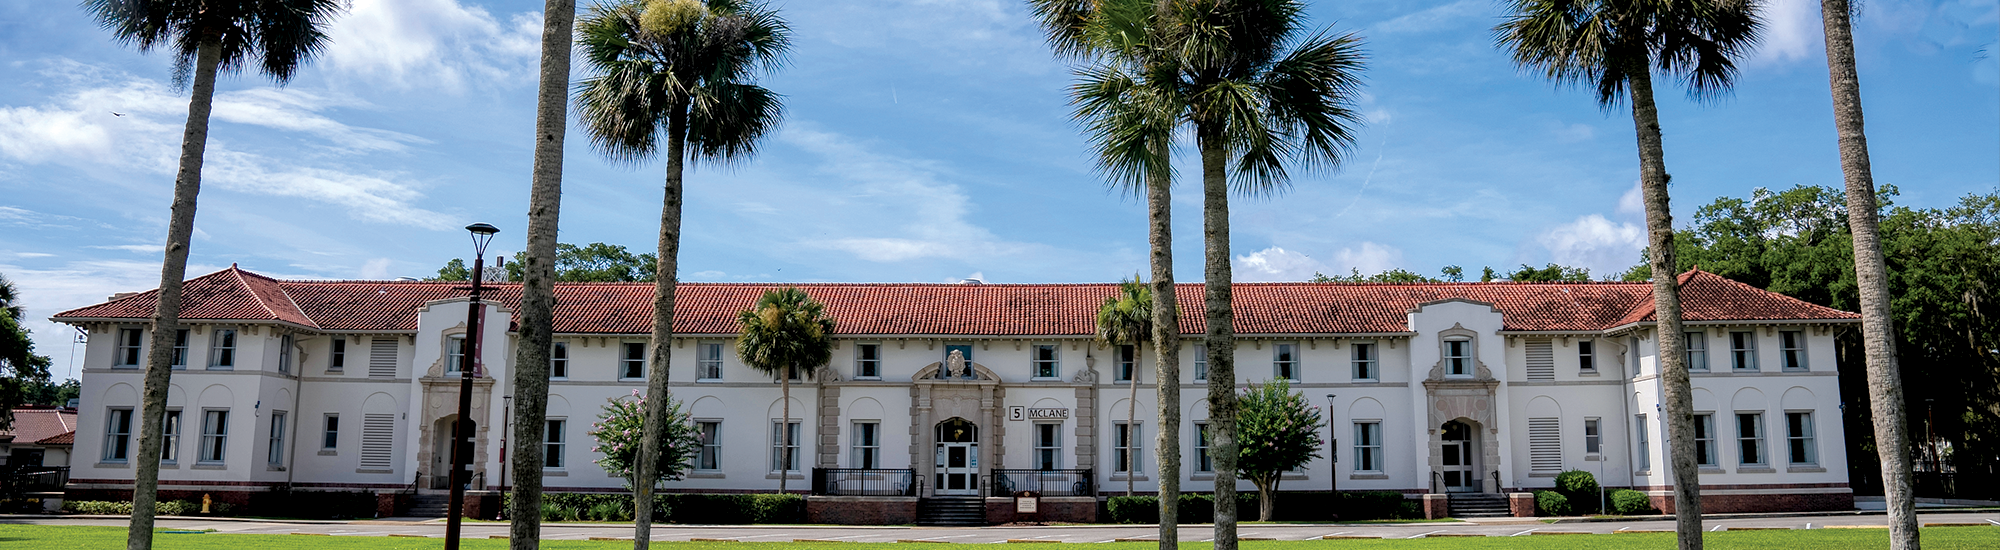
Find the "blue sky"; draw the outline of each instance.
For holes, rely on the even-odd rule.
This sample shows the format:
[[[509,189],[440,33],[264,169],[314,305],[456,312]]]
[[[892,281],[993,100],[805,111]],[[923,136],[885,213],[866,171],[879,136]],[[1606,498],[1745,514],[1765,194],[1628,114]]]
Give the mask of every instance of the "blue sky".
[[[689,281],[952,281],[976,275],[993,282],[1110,281],[1146,269],[1143,204],[1107,188],[1093,172],[1064,95],[1070,68],[1050,57],[1021,0],[778,1],[797,34],[791,63],[764,84],[786,96],[786,123],[749,163],[698,167],[689,177],[681,275]],[[256,75],[225,77],[220,86],[189,274],[204,273],[230,265],[288,278],[418,278],[470,250],[460,226],[482,220],[503,228],[493,248],[508,256],[521,247],[528,190],[541,1],[357,0],[334,26],[331,49],[283,89]],[[1360,145],[1338,170],[1299,175],[1285,194],[1235,201],[1232,242],[1238,280],[1301,280],[1314,274],[1406,268],[1434,275],[1439,267],[1565,263],[1609,274],[1635,262],[1644,237],[1636,195],[1636,155],[1628,112],[1601,111],[1586,92],[1561,89],[1512,67],[1490,38],[1502,8],[1497,0],[1419,1],[1313,2],[1313,25],[1359,33],[1370,54]],[[115,44],[70,1],[0,2],[0,206],[0,272],[20,286],[40,351],[54,357],[59,378],[70,372],[70,329],[41,320],[57,311],[155,285],[187,97],[168,81],[171,59]],[[1901,187],[1903,205],[1940,206],[2000,184],[2000,14],[1991,0],[1869,0],[1856,25],[1875,177]],[[1840,184],[1816,1],[1769,0],[1764,7],[1768,28],[1732,96],[1701,105],[1663,88],[1660,101],[1678,222],[1719,195],[1746,196],[1753,188]],[[663,163],[608,163],[573,129],[568,150],[561,240],[568,243],[609,242],[649,251],[655,244]],[[1198,185],[1181,184],[1175,212],[1177,278],[1194,282],[1202,276]]]

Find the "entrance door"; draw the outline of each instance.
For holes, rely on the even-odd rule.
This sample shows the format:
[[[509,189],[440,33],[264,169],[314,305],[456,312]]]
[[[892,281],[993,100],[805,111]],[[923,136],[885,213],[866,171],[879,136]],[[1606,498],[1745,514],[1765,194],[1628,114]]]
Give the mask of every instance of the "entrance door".
[[[936,495],[977,495],[979,488],[979,449],[976,426],[961,418],[954,418],[938,423],[934,479]]]
[[[1474,444],[1471,427],[1460,421],[1452,421],[1445,424],[1442,429],[1442,461],[1444,485],[1447,492],[1477,492],[1476,469],[1473,463]]]

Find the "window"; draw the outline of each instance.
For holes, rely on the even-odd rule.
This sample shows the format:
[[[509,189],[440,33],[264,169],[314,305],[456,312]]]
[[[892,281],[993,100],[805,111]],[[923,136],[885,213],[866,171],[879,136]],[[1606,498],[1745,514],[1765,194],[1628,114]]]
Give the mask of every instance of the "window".
[[[1744,371],[1754,371],[1758,369],[1757,362],[1754,331],[1730,332],[1731,358],[1733,370]]]
[[[1379,420],[1366,422],[1354,422],[1354,451],[1355,457],[1353,470],[1363,472],[1383,472],[1383,449],[1381,439],[1381,428]]]
[[[332,338],[331,343],[328,368],[329,371],[344,371],[346,348],[346,338],[337,336]]]
[[[1637,414],[1635,418],[1635,441],[1637,446],[1636,465],[1639,470],[1650,470],[1650,445],[1648,428],[1646,421],[1648,417],[1644,414]]]
[[[210,369],[233,369],[237,342],[235,329],[218,328],[213,330]]]
[[[129,458],[133,410],[129,408],[117,408],[108,410],[106,437],[102,462],[125,462]]]
[[[1193,379],[1198,382],[1205,382],[1208,378],[1208,374],[1207,349],[1205,344],[1196,344],[1192,346],[1194,376],[1193,374]]]
[[[284,450],[283,443],[285,435],[285,421],[288,414],[284,411],[273,411],[271,415],[271,424],[268,437],[267,464],[274,466],[282,466],[284,462]]]
[[[1117,347],[1117,365],[1114,371],[1114,382],[1129,382],[1133,380],[1137,364],[1136,351],[1134,346],[1122,345]]]
[[[1782,356],[1782,368],[1787,371],[1803,371],[1808,369],[1805,346],[1805,338],[1802,331],[1780,331]]]
[[[281,373],[290,373],[293,342],[293,336],[289,334],[285,334],[280,337],[278,361],[278,371]]]
[[[1685,349],[1685,362],[1688,370],[1700,372],[1709,371],[1705,332],[1686,332],[1684,345]]]
[[[1289,343],[1274,344],[1274,377],[1278,379],[1296,382],[1300,380],[1299,364],[1297,344]]]
[[[1786,416],[1789,463],[1796,465],[1808,465],[1817,463],[1816,450],[1812,412],[1787,412]]]
[[[1143,443],[1141,439],[1142,425],[1123,422],[1115,422],[1114,427],[1114,472],[1126,473],[1131,472],[1144,472],[1144,467],[1141,461]]]
[[[702,445],[696,460],[695,469],[700,470],[720,470],[720,421],[703,421],[697,423],[698,432]]]
[[[566,431],[566,419],[547,419],[545,423],[544,438],[544,469],[560,470],[565,468]]]
[[[162,429],[163,441],[161,459],[163,463],[177,463],[178,455],[178,438],[180,434],[181,416],[181,410],[167,410],[163,419]]]
[[[323,421],[322,440],[322,450],[333,450],[337,448],[339,437],[339,418],[337,414],[326,414]]]
[[[568,354],[566,342],[553,342],[551,346],[549,376],[552,378],[567,378]]]
[[[1591,373],[1596,372],[1594,340],[1580,340],[1578,343],[1578,367],[1580,371]]]
[[[1379,358],[1376,353],[1375,343],[1353,343],[1352,348],[1353,376],[1354,380],[1377,380],[1379,376],[1378,371]]]
[[[466,337],[462,336],[452,336],[447,339],[446,348],[446,354],[448,359],[446,369],[447,373],[461,372],[464,368],[463,364],[465,356]]]
[[[855,422],[853,426],[853,431],[851,437],[852,467],[866,469],[881,468],[880,456],[879,422]]]
[[[798,441],[800,424],[796,422],[779,422],[773,421],[772,428],[771,471],[797,471],[799,445]]]
[[[1761,413],[1736,413],[1737,434],[1739,446],[1739,465],[1764,465],[1769,462],[1764,452],[1764,431]]]
[[[1458,339],[1456,340],[1445,340],[1444,345],[1444,357],[1447,368],[1447,375],[1456,376],[1470,376],[1471,350],[1470,340]]]
[[[1195,472],[1204,473],[1212,473],[1214,470],[1212,457],[1209,452],[1210,445],[1208,427],[1207,422],[1194,422],[1194,444],[1197,460]]]
[[[1715,438],[1713,414],[1695,414],[1694,420],[1695,436],[1695,448],[1698,466],[1715,467],[1719,465],[1715,443]]]
[[[1635,337],[1627,338],[1628,360],[1631,376],[1636,377],[1643,374],[1643,369],[1641,359],[1642,350],[1639,339]]]
[[[1592,455],[1596,455],[1601,454],[1601,443],[1602,439],[1601,435],[1599,418],[1587,418],[1584,422],[1585,441],[1586,453]]]
[[[136,328],[120,328],[118,332],[118,338],[114,366],[119,367],[136,367],[141,366],[143,342],[143,330]]]
[[[703,380],[722,380],[722,364],[723,360],[722,349],[723,345],[719,342],[706,341],[697,343],[698,367],[697,378]]]
[[[637,379],[645,377],[645,361],[646,344],[642,342],[627,342],[622,344],[622,355],[620,377],[627,379]]]
[[[1553,475],[1564,470],[1564,458],[1561,446],[1560,418],[1555,417],[1530,417],[1528,421],[1528,432],[1531,473]]]
[[[359,466],[363,469],[381,472],[392,469],[392,454],[397,423],[395,413],[365,413],[363,417]]]
[[[1059,378],[1059,344],[1036,344],[1033,349],[1032,366],[1032,376],[1036,378]]]
[[[177,329],[173,351],[172,368],[176,370],[184,370],[186,367],[187,352],[189,347],[189,335],[190,331],[187,329]]]
[[[873,379],[880,377],[881,353],[880,344],[872,343],[856,344],[855,365],[855,377]]]
[[[204,410],[203,415],[202,438],[197,460],[200,462],[219,463],[224,461],[226,453],[227,424],[229,411],[225,410]]]
[[[1062,446],[1061,431],[1062,425],[1058,423],[1039,423],[1034,425],[1035,430],[1034,441],[1034,468],[1038,470],[1054,470],[1061,468],[1061,454]]]

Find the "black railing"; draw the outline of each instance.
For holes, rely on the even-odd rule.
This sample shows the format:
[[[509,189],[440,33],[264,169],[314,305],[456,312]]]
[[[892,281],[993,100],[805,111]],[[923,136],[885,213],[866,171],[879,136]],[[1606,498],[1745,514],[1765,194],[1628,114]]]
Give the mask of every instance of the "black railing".
[[[62,492],[69,478],[70,468],[57,466],[26,466],[10,467],[0,466],[5,472],[0,474],[0,492],[13,497],[28,493]]]
[[[1002,497],[1011,496],[1022,491],[1032,491],[1044,496],[1090,496],[1095,494],[1092,469],[1043,470],[1025,469],[997,469],[992,471],[993,482],[989,484],[991,496]]]
[[[920,490],[915,469],[865,469],[843,468],[813,468],[811,494],[830,496],[917,496]]]

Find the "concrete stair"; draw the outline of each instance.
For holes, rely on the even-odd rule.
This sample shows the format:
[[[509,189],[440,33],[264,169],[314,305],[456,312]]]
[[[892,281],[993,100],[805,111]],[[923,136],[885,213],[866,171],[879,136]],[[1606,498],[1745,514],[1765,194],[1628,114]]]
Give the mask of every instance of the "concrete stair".
[[[987,526],[984,499],[977,497],[936,497],[919,499],[916,524],[930,526]]]
[[[411,517],[429,517],[442,518],[448,516],[450,500],[450,494],[431,494],[419,493],[412,496],[411,503],[407,515]]]
[[[1454,493],[1448,495],[1449,513],[1450,517],[1459,518],[1507,517],[1512,516],[1508,501],[1504,495],[1487,493]]]

